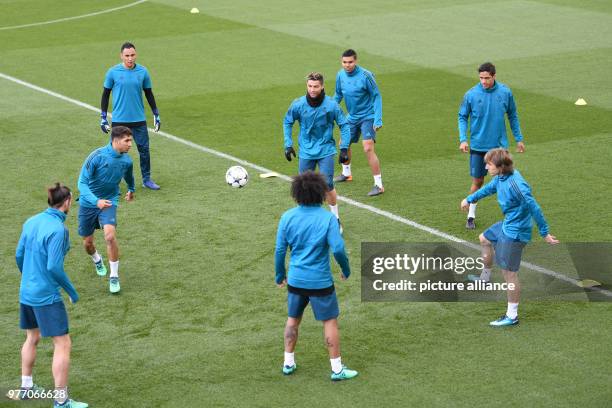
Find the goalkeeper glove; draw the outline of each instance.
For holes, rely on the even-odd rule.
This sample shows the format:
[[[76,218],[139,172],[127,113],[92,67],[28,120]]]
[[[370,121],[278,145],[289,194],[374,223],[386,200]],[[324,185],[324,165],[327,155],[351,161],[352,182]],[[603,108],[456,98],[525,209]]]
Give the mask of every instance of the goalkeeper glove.
[[[159,132],[161,126],[161,122],[159,112],[157,111],[152,113],[154,113],[154,130],[155,132]]]
[[[296,157],[296,153],[293,147],[287,147],[285,150],[285,157],[287,160],[288,161],[292,161],[291,155],[293,155],[293,157]]]
[[[100,126],[101,130],[105,133],[110,133],[108,132],[112,129],[111,128],[107,119],[107,112],[101,112],[101,117]]]
[[[340,150],[339,158],[339,162],[340,164],[344,164],[348,162],[349,161],[348,150],[349,149],[344,148]]]

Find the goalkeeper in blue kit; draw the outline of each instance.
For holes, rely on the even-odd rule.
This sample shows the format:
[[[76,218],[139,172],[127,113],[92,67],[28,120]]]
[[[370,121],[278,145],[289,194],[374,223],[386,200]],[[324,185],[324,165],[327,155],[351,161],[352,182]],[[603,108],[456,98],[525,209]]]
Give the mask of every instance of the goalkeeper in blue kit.
[[[291,193],[298,206],[285,212],[281,217],[278,227],[275,252],[275,281],[279,288],[288,287],[287,299],[288,315],[284,335],[285,351],[282,372],[286,375],[292,375],[297,368],[294,353],[298,337],[298,330],[305,309],[310,302],[316,320],[323,322],[324,337],[328,350],[331,366],[331,380],[336,381],[350,379],[358,375],[357,371],[348,368],[342,364],[340,354],[340,340],[337,319],[340,314],[329,259],[330,250],[340,266],[342,281],[350,277],[350,268],[343,241],[336,218],[329,212],[321,208],[327,189],[326,180],[319,174],[310,171],[306,171],[295,177],[291,186]],[[285,260],[288,247],[290,251],[289,271],[286,270]]]
[[[142,95],[143,91],[154,115],[154,131],[159,131],[161,124],[160,116],[152,90],[151,78],[147,69],[143,66],[136,63],[136,49],[132,43],[126,42],[121,47],[121,63],[110,68],[106,73],[101,101],[101,118],[100,127],[103,132],[109,133],[111,126],[108,121],[109,98],[112,92],[112,127],[123,126],[130,128],[139,153],[143,187],[153,190],[161,189],[151,178],[151,166],[149,142],[149,138]]]

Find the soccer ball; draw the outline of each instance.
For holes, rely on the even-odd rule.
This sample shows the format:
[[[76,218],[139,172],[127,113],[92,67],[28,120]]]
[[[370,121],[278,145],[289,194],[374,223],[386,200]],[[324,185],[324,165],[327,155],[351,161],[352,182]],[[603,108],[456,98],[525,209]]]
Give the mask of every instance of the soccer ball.
[[[231,166],[227,171],[225,176],[227,184],[234,188],[241,188],[245,186],[248,182],[248,173],[244,167],[240,166]]]

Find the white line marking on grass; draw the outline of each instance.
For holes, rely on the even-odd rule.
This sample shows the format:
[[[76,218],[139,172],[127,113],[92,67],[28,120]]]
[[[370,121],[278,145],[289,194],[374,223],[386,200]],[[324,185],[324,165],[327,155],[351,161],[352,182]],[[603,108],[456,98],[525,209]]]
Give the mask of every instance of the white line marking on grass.
[[[59,19],[27,24],[19,25],[12,26],[0,27],[0,31],[3,30],[19,29],[24,28],[38,26],[51,24],[85,18],[103,14],[108,13],[127,8],[146,2],[148,0],[140,0],[135,2],[121,6],[116,7],[82,15],[62,18]]]
[[[439,230],[416,222],[384,210],[378,208],[371,205],[359,202],[350,198],[338,195],[338,200],[348,204],[371,212],[389,219],[428,233],[448,241],[458,243],[466,247],[476,250],[480,249],[479,245],[464,240]],[[264,173],[273,171],[266,168],[228,154],[198,144],[162,131],[155,133],[168,139],[206,153],[238,163]],[[98,108],[88,104],[41,87],[5,74],[0,73],[0,77],[23,86],[60,99],[95,112],[101,112]],[[580,287],[579,281],[554,271],[528,262],[522,261],[521,266],[572,284]],[[612,292],[601,288],[593,287],[591,289],[612,297]],[[279,173],[279,178],[287,181],[291,181],[291,177]],[[149,129],[152,133],[154,129]]]

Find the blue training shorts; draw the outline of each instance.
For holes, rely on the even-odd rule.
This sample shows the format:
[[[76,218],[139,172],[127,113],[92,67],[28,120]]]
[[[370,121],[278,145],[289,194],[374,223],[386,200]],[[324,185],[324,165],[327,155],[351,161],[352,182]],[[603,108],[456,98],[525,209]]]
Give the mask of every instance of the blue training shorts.
[[[116,217],[117,207],[114,205],[100,210],[98,207],[92,208],[80,206],[78,216],[78,232],[81,237],[87,237],[93,235],[95,229],[99,229],[108,224],[116,226],[117,224]]]
[[[63,301],[59,301],[46,306],[31,306],[20,303],[20,328],[24,330],[39,328],[42,337],[50,337],[61,336],[69,333],[68,318],[66,310]]]
[[[376,133],[373,127],[374,122],[373,119],[366,119],[359,122],[353,124],[349,124],[350,130],[350,136],[351,138],[350,143],[357,143],[362,134],[364,140],[372,140],[376,141]]]
[[[521,260],[523,248],[525,247],[526,243],[519,240],[508,237],[502,230],[502,223],[501,221],[494,224],[483,233],[486,239],[491,242],[495,251],[495,261],[501,269],[513,272],[518,272]]]
[[[478,151],[470,150],[470,173],[471,177],[476,178],[481,178],[485,177],[488,173],[484,159],[486,152],[482,152]]]
[[[339,309],[335,290],[331,294],[323,296],[307,296],[294,293],[288,292],[287,302],[288,306],[288,316],[294,318],[300,318],[303,314],[305,308],[310,302],[316,320],[323,321],[337,318],[339,314]]]
[[[330,191],[334,189],[334,155],[331,155],[326,157],[318,159],[309,159],[299,158],[299,173],[301,174],[309,170],[314,171],[318,164],[320,174],[324,176],[327,182]]]

